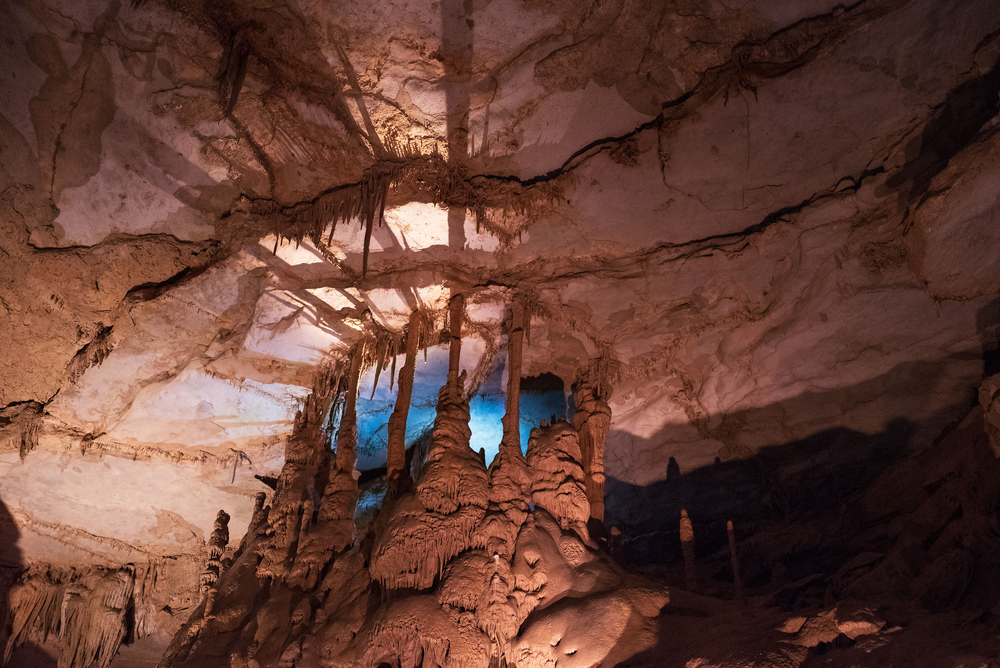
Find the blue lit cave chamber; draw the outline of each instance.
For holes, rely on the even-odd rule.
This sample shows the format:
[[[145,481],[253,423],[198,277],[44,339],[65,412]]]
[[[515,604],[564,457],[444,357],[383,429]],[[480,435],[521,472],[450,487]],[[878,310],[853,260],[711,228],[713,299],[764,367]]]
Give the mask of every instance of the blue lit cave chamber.
[[[365,372],[360,381],[357,402],[357,469],[360,473],[356,520],[360,527],[365,526],[382,503],[386,490],[388,422],[394,408],[399,388],[390,370],[372,367]],[[406,462],[411,479],[417,480],[431,443],[430,437],[435,418],[439,391],[447,381],[449,353],[447,345],[437,345],[418,352],[405,436]],[[507,374],[507,356],[501,351],[493,355],[484,378],[469,400],[471,437],[470,448],[480,454],[488,467],[497,454],[503,431],[501,420],[505,413]],[[572,422],[573,402],[571,387],[555,374],[546,373],[536,376],[522,377],[520,381],[520,440],[522,453],[526,453],[530,430],[544,422],[551,424],[561,419]],[[461,369],[472,379],[486,352],[472,338],[463,340]],[[334,450],[343,410],[342,404],[337,404],[331,414],[330,449]],[[403,367],[405,355],[401,354],[396,357],[396,374]]]

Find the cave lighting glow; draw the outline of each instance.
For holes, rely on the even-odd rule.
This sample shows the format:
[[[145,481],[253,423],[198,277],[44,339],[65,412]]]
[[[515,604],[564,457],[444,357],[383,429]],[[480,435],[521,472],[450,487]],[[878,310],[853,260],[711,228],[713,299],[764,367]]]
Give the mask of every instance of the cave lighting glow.
[[[364,471],[385,466],[386,459],[387,424],[394,407],[398,386],[389,389],[389,368],[382,371],[377,388],[372,395],[375,372],[372,368],[361,379],[357,408],[358,436],[358,469]],[[471,448],[476,451],[484,449],[487,465],[497,453],[502,434],[501,419],[505,412],[505,355],[497,355],[489,374],[470,403]],[[410,409],[407,422],[406,443],[407,449],[434,425],[438,393],[447,378],[448,348],[442,345],[428,348],[426,363],[422,352],[418,354]],[[526,450],[530,430],[544,420],[568,418],[567,398],[563,390],[521,392],[520,401],[520,431],[522,452]],[[471,375],[483,352],[482,344],[474,338],[463,341],[462,368]],[[396,374],[402,367],[404,360],[402,354],[396,361]]]

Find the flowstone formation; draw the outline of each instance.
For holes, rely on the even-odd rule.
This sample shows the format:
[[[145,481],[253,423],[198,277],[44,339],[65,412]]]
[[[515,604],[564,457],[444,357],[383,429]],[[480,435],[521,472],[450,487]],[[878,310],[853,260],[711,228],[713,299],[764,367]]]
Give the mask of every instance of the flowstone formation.
[[[147,668],[157,663],[223,666],[455,663],[666,666],[991,666],[1000,613],[1000,206],[1000,4],[995,0],[336,0],[0,0],[0,580],[0,641],[12,667]],[[220,507],[232,517],[225,530],[212,524]],[[657,584],[634,584],[618,567]]]
[[[600,640],[579,648],[573,642],[558,648],[559,665],[595,665],[613,654],[616,661],[654,645],[656,635],[653,621],[670,599],[666,589],[625,573],[589,539],[587,525],[590,514],[577,431],[565,421],[532,430],[526,460],[516,439],[516,420],[505,419],[504,445],[488,469],[469,445],[469,404],[463,392],[466,374],[457,372],[461,341],[462,299],[453,297],[450,322],[451,362],[447,381],[440,391],[430,450],[412,490],[387,500],[371,529],[373,536],[348,542],[349,531],[331,531],[332,521],[350,525],[357,487],[336,480],[355,480],[339,462],[354,462],[339,449],[352,444],[342,432],[354,423],[345,411],[335,452],[306,448],[304,437],[326,418],[320,407],[322,382],[308,401],[292,443],[301,451],[287,459],[268,517],[247,532],[254,537],[218,581],[214,606],[201,606],[171,645],[161,668],[232,666],[435,666],[477,668],[507,664],[530,668],[554,665],[554,657],[539,653],[539,646],[556,647],[578,614],[602,630]],[[315,478],[327,467],[330,480],[317,500],[301,490],[320,488],[302,481]],[[520,340],[512,339],[509,358],[517,360]],[[511,408],[518,404],[518,392],[508,398]],[[357,391],[352,379],[347,392]]]

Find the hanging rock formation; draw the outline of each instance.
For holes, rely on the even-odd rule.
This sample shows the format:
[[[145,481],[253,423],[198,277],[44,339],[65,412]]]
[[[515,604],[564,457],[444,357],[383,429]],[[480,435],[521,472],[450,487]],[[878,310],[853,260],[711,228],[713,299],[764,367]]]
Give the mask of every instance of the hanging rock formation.
[[[26,642],[45,643],[49,636],[56,637],[59,645],[58,668],[108,668],[127,636],[142,637],[149,634],[144,597],[149,595],[148,579],[156,579],[152,567],[140,569],[108,570],[83,574],[42,571],[31,571],[11,592],[9,603],[13,613],[9,621],[12,631],[5,648],[4,663],[13,668],[12,656],[16,647]]]
[[[410,316],[406,332],[405,362],[399,373],[397,400],[387,426],[387,482],[394,497],[409,490],[412,482],[405,468],[405,440],[407,421],[411,400],[415,370],[417,350],[427,324],[424,315],[418,310],[414,310]]]

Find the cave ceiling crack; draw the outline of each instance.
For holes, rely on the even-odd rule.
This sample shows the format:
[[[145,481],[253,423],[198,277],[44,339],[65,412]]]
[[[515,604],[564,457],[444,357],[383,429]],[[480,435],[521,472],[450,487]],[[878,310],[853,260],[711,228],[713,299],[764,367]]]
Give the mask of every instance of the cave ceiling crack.
[[[766,69],[760,76],[770,78],[782,75],[801,67],[815,58],[817,49],[830,39],[855,27],[859,21],[840,18],[851,15],[867,0],[860,1],[846,8],[841,7],[833,12],[803,19],[774,33],[766,39],[750,42],[744,41],[734,46],[729,61],[705,71],[699,82],[689,90],[672,100],[663,103],[659,115],[623,134],[596,139],[574,152],[558,168],[525,179],[511,175],[477,174],[463,177],[468,183],[477,178],[490,182],[505,182],[527,188],[556,179],[574,170],[594,155],[618,145],[649,129],[659,129],[669,120],[684,116],[685,112],[668,114],[669,110],[683,106],[692,98],[700,105],[717,95],[727,77],[732,79],[736,70],[748,68],[755,64],[772,66],[783,65],[778,70]],[[816,40],[811,47],[788,63],[757,62],[751,59],[754,48],[767,53],[766,44],[799,27],[832,21],[836,24]],[[267,201],[287,209],[315,202],[324,195],[335,191],[360,187],[361,181],[329,187],[311,198],[281,205],[270,198],[243,198],[261,203]],[[375,163],[419,159],[432,159],[438,156],[390,156]],[[222,214],[223,219],[232,213],[232,210]],[[362,132],[357,127],[355,134]]]

